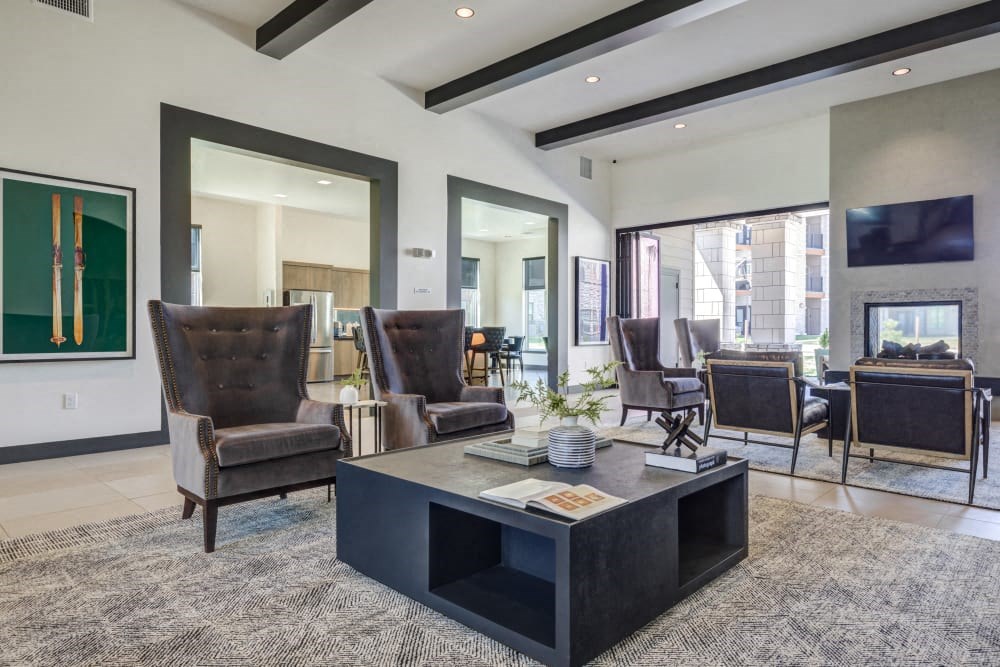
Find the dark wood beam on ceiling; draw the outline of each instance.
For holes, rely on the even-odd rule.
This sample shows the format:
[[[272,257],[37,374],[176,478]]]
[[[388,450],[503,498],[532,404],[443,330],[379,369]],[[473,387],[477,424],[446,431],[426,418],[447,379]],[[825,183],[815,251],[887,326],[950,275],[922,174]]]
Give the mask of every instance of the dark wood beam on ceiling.
[[[437,87],[425,93],[425,108],[441,114],[634,43],[668,28],[684,24],[741,3],[746,0],[643,0],[631,6]]]
[[[814,81],[850,72],[957,43],[1000,32],[1000,0],[991,0],[979,4],[751,71],[621,108],[540,132],[535,135],[536,146],[548,150],[608,135]]]
[[[256,50],[278,59],[283,58],[373,1],[371,0],[295,0],[256,30]]]

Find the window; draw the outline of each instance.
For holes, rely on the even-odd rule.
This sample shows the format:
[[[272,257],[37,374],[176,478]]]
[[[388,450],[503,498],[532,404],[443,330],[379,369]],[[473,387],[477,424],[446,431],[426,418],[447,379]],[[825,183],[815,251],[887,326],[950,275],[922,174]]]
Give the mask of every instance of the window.
[[[523,258],[523,289],[525,336],[525,351],[547,351],[547,294],[545,282],[545,258],[541,257]]]
[[[202,260],[201,245],[202,227],[199,225],[193,225],[191,229],[191,305],[201,306],[203,293],[202,282]]]
[[[480,327],[480,322],[479,265],[480,259],[461,257],[461,306],[465,313],[465,326]]]

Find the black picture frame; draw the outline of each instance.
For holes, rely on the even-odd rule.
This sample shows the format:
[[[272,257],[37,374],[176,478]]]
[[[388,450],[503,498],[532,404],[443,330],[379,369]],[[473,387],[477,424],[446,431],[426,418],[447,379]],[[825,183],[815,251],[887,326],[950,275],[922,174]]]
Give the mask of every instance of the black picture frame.
[[[575,287],[574,312],[575,326],[575,346],[610,345],[608,332],[607,318],[610,314],[610,260],[577,256],[574,263]]]
[[[4,353],[0,347],[0,363],[39,363],[85,361],[136,360],[136,277],[137,273],[136,236],[137,190],[133,187],[15,169],[0,166],[0,235],[3,229],[2,214],[4,181],[8,178],[48,185],[122,196],[125,200],[126,230],[125,254],[126,267],[124,273],[126,284],[125,342],[123,349],[108,352],[20,353]],[[74,255],[72,247],[66,246],[63,250],[63,266],[73,267]],[[67,303],[62,299],[65,316],[67,307],[72,313],[72,301]],[[0,322],[0,342],[3,335],[2,322]],[[71,330],[66,330],[67,338],[72,338]],[[0,272],[0,289],[2,289],[3,276]],[[87,243],[87,236],[84,232],[84,249]],[[84,280],[87,271],[84,267]]]

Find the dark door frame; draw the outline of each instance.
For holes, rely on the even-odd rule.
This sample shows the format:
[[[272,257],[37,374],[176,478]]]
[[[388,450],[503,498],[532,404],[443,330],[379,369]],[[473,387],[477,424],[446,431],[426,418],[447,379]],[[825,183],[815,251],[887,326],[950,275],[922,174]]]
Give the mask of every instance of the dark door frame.
[[[447,181],[448,220],[447,231],[447,304],[449,308],[461,308],[462,199],[466,198],[543,215],[548,217],[547,277],[548,299],[547,313],[549,333],[547,378],[549,386],[555,389],[560,369],[568,369],[569,321],[567,306],[569,302],[568,205],[506,189],[449,175]]]
[[[615,246],[617,250],[618,271],[616,273],[616,290],[619,316],[626,317],[632,316],[627,309],[631,299],[632,287],[629,277],[630,272],[623,270],[622,264],[632,259],[623,255],[623,243],[625,235],[635,232],[642,232],[665,228],[686,226],[698,224],[764,216],[820,209],[829,209],[829,201],[816,203],[795,205],[762,210],[732,213],[698,218],[663,222],[615,229]]]
[[[197,139],[253,153],[274,157],[292,164],[321,168],[348,177],[371,182],[370,269],[371,304],[383,308],[395,308],[397,303],[398,189],[398,166],[396,162],[186,109],[163,103],[161,107],[160,184],[161,297],[164,301],[186,304],[190,299],[191,151],[191,140]]]
[[[393,309],[397,304],[398,175],[396,162],[161,103],[160,164],[160,296],[165,301],[186,304],[190,302],[191,139],[199,139],[245,151],[273,156],[289,163],[320,167],[345,176],[367,180],[371,182],[371,215],[370,284],[372,304]],[[158,445],[169,442],[166,413],[161,398],[161,418],[158,430],[0,448],[0,464]],[[145,309],[136,308],[137,321]]]

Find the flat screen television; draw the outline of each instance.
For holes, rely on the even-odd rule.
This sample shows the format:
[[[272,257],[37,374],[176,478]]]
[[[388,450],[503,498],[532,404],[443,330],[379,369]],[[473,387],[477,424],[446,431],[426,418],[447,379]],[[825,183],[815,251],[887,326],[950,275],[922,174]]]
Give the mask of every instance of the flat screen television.
[[[853,267],[974,260],[973,227],[973,195],[967,195],[940,199],[848,209],[846,219],[848,267]]]

